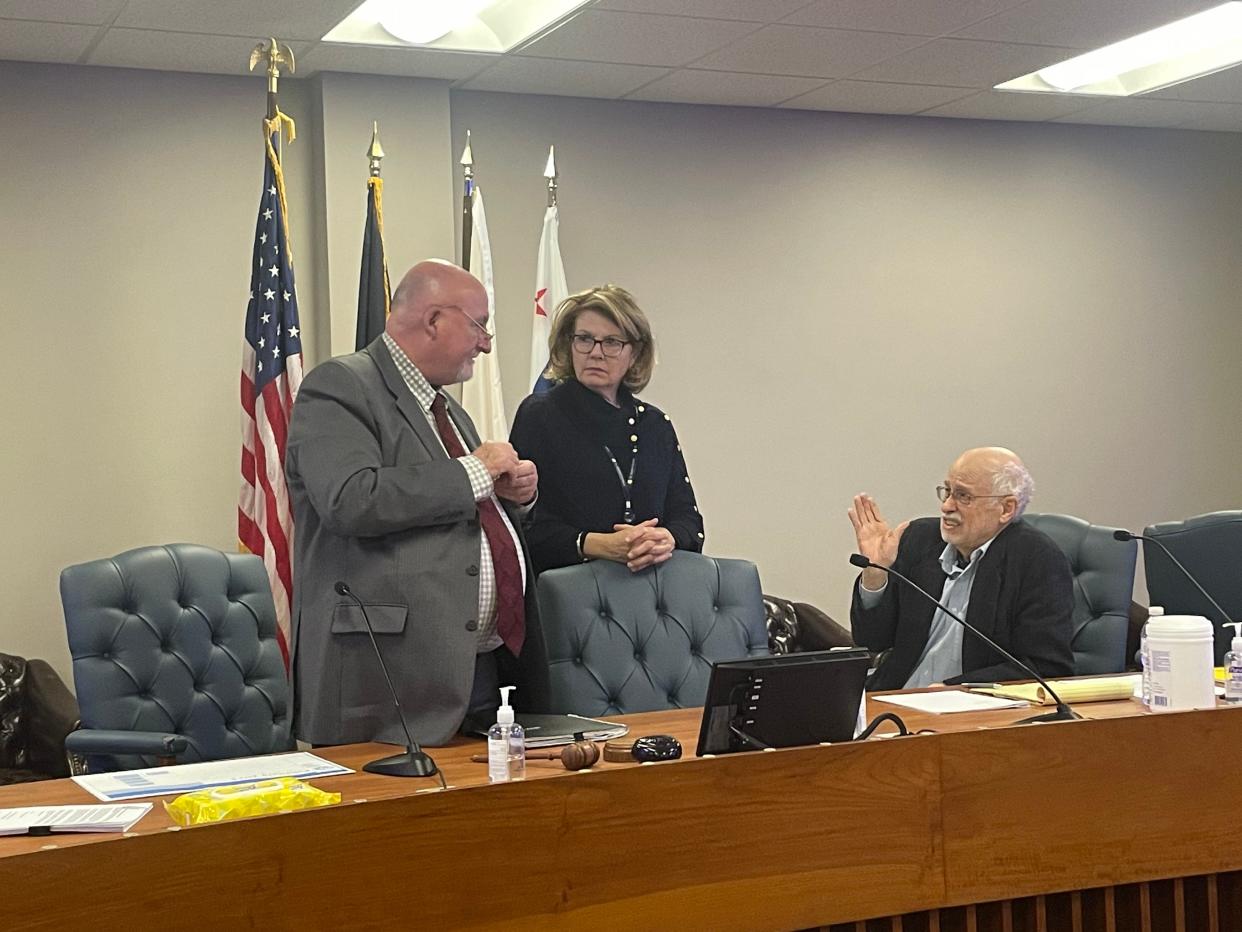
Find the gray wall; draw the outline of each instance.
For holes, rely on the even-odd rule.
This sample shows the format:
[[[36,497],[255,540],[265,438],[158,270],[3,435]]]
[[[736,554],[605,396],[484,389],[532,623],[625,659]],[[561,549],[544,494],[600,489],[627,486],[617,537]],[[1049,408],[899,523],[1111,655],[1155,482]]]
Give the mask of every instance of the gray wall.
[[[854,492],[870,491],[892,521],[935,512],[934,486],[959,450],[989,442],[1012,446],[1025,456],[1039,486],[1032,510],[1074,513],[1097,522],[1133,526],[1242,504],[1236,401],[1242,389],[1238,254],[1242,136],[1138,129],[942,120],[454,93],[453,134],[472,128],[494,244],[505,387],[521,386],[526,374],[530,295],[543,196],[540,175],[548,142],[555,142],[560,170],[561,240],[571,291],[610,279],[631,289],[652,318],[661,361],[646,396],[670,412],[683,440],[707,525],[708,551],[754,559],[768,592],[814,601],[839,619],[847,615],[853,538],[845,513]]]
[[[1040,485],[1034,507],[1129,525],[1239,505],[1242,438],[1234,419],[1240,385],[1237,252],[1242,136],[784,112],[449,92],[440,82],[330,75],[282,84],[282,105],[298,122],[299,138],[285,153],[308,364],[352,346],[370,120],[382,120],[386,229],[393,279],[421,255],[454,255],[459,149],[472,128],[497,268],[499,348],[510,413],[525,390],[534,264],[543,206],[546,145],[555,141],[561,166],[562,244],[571,289],[610,279],[632,288],[653,319],[662,363],[647,396],[670,411],[682,435],[707,521],[710,552],[754,558],[768,591],[814,601],[839,618],[846,612],[852,539],[843,513],[854,490],[871,490],[894,519],[933,511],[932,488],[957,450],[980,442],[1008,443],[1026,455]],[[11,351],[0,375],[5,433],[0,478],[6,496],[0,650],[45,658],[69,672],[56,581],[62,566],[148,543],[183,540],[233,548],[239,453],[238,373],[250,248],[262,168],[262,79],[0,63],[0,320]]]

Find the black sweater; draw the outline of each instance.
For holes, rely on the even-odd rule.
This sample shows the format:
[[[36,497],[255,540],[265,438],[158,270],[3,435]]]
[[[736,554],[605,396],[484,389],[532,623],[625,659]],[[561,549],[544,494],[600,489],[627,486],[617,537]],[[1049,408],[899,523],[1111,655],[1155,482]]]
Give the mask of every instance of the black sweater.
[[[527,520],[527,542],[536,571],[579,563],[577,540],[582,532],[612,533],[614,524],[625,523],[626,500],[621,477],[628,478],[633,464],[633,484],[629,487],[633,524],[654,517],[673,534],[677,549],[702,551],[703,526],[672,421],[656,407],[633,396],[623,388],[618,393],[619,408],[615,408],[600,396],[571,378],[547,392],[526,397],[516,414],[510,438],[520,457],[534,461],[539,472],[538,499]]]

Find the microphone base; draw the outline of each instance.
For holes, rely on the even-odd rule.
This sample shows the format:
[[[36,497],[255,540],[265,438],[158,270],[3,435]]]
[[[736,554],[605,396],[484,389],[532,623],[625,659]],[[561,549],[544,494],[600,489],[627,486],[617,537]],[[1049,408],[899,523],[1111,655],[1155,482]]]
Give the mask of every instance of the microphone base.
[[[404,752],[367,763],[363,768],[365,772],[398,777],[428,777],[436,775],[438,768],[434,761],[425,752],[409,749]]]
[[[1062,705],[1055,711],[1025,718],[1020,720],[1015,724],[1042,723],[1060,721],[1081,720],[1082,717],[1067,706]]]

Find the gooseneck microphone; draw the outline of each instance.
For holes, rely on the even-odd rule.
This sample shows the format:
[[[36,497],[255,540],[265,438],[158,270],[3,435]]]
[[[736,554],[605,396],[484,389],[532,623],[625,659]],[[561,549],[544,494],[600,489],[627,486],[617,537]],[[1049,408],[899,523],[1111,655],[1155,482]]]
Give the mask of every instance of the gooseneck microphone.
[[[382,671],[407,740],[406,752],[372,761],[364,765],[363,771],[385,775],[405,777],[419,777],[438,776],[442,787],[446,787],[444,779],[433,760],[412,737],[396,691],[379,648],[364,604],[345,582],[339,581],[333,586],[337,594],[353,600],[360,609],[376,656]]]
[[[1229,616],[1182,563],[1178,560],[1162,541],[1154,537],[1139,535],[1123,529],[1118,529],[1113,532],[1114,539],[1123,542],[1133,540],[1139,540],[1156,545],[1169,559],[1177,568],[1198,590],[1220,615],[1226,625],[1231,625],[1235,623]]]
[[[883,566],[875,563],[862,554],[856,553],[850,556],[850,563],[861,568],[875,568],[897,578],[912,588],[1006,659],[1028,674],[1044,688],[1057,705],[1057,711],[1022,719],[1018,724],[1070,720],[1076,720],[1082,718],[1061,699],[1044,678],[1030,666],[1013,655],[950,609],[945,605],[908,577],[890,567]]]

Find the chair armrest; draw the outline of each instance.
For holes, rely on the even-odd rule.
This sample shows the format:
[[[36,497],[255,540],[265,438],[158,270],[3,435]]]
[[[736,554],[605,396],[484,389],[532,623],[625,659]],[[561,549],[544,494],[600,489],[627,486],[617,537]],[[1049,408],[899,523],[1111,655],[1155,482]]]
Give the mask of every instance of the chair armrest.
[[[66,750],[73,754],[84,755],[101,755],[134,754],[162,757],[174,757],[184,752],[188,746],[188,739],[181,735],[152,732],[136,732],[117,730],[80,729],[69,734],[65,740]]]

